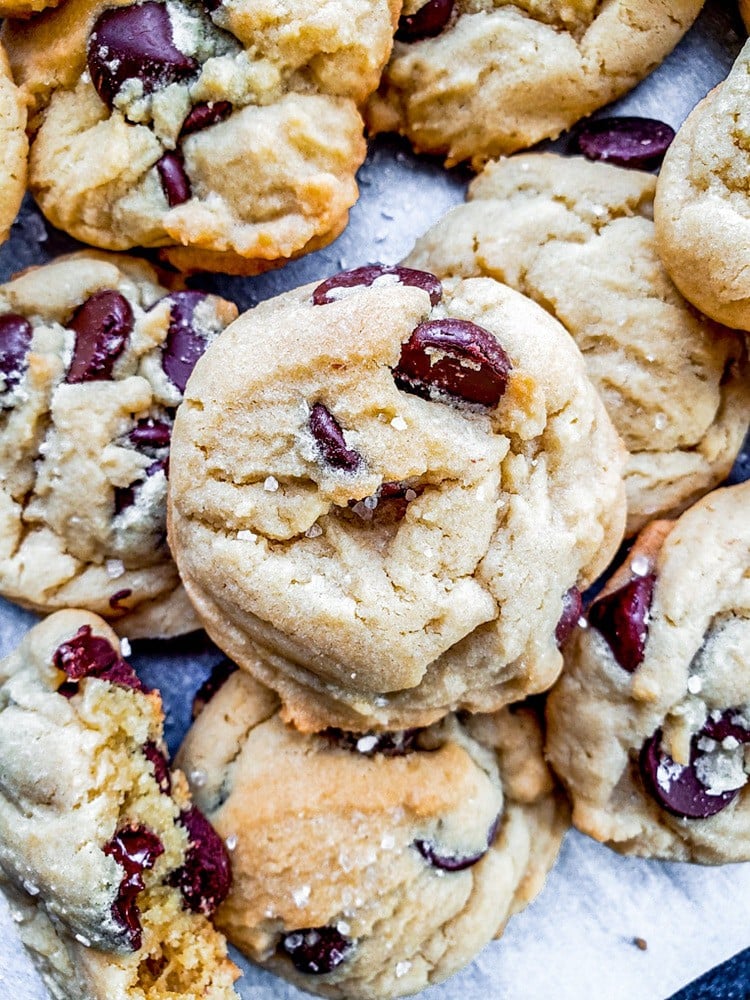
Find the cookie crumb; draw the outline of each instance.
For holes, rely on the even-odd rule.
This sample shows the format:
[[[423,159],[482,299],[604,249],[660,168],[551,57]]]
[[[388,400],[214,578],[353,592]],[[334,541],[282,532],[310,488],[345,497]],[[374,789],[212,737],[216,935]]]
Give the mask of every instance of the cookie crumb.
[[[644,951],[648,950],[648,945],[646,940],[641,937],[634,937],[632,942],[639,950]]]

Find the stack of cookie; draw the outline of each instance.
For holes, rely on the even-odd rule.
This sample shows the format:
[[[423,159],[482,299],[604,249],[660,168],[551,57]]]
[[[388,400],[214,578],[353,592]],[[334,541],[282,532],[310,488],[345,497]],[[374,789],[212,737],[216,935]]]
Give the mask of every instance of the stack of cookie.
[[[730,79],[694,112],[672,146],[659,182],[648,172],[673,136],[660,122],[600,122],[578,132],[578,149],[607,163],[540,152],[493,160],[556,134],[630,88],[670,51],[700,12],[701,0],[519,5],[463,0],[328,0],[291,5],[245,0],[68,0],[9,4],[0,74],[6,163],[0,229],[8,229],[24,191],[28,110],[29,186],[50,222],[96,246],[17,276],[0,288],[0,594],[46,617],[0,665],[0,882],[24,941],[53,997],[91,1000],[237,997],[224,936],[254,961],[309,991],[349,1000],[379,1000],[413,993],[458,971],[540,890],[571,819],[579,829],[625,853],[710,863],[749,859],[750,627],[748,485],[721,490],[750,422],[746,216],[745,49]],[[401,265],[367,264],[284,293],[246,312],[118,250],[147,247],[172,268],[253,275],[330,242],[345,226],[364,152],[363,120],[372,131],[399,130],[421,149],[479,169],[465,202],[435,224]],[[169,638],[203,627],[227,657],[195,699],[195,721],[172,768],[166,755],[162,701],[128,665],[129,638]],[[604,572],[609,578],[584,614],[584,593]]]

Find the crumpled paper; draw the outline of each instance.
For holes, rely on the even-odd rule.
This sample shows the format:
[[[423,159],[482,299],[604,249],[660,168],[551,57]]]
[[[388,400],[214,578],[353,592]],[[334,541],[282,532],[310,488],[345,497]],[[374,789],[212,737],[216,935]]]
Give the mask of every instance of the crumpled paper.
[[[660,1000],[750,944],[750,864],[710,868],[623,858],[572,831],[540,897],[525,911],[512,919],[502,939],[491,944],[465,972],[421,994],[424,1000],[528,1000],[551,996],[561,1000]],[[434,160],[416,159],[403,142],[387,138],[376,141],[360,174],[361,200],[352,212],[351,225],[331,247],[254,280],[213,276],[200,279],[200,286],[226,294],[244,308],[307,281],[324,278],[335,271],[373,261],[396,262],[410,250],[414,240],[463,197],[469,174],[461,170],[447,172]],[[609,112],[656,117],[677,127],[698,100],[726,74],[742,40],[734,3],[708,2],[696,26],[661,68]],[[132,659],[148,684],[161,688],[167,710],[167,738],[173,753],[189,723],[191,696],[220,655],[203,637],[195,636],[170,644],[140,645]],[[25,267],[45,261],[76,246],[75,242],[48,227],[28,201],[9,241],[0,251],[0,280]],[[46,1000],[46,994],[17,940],[8,908],[0,901],[0,994],[12,1000]],[[236,987],[243,1000],[297,1000],[307,995],[233,954],[245,974]],[[7,654],[34,620],[34,616],[0,600],[0,655]],[[737,478],[747,478],[750,468],[746,447]],[[565,139],[545,146],[565,150]]]

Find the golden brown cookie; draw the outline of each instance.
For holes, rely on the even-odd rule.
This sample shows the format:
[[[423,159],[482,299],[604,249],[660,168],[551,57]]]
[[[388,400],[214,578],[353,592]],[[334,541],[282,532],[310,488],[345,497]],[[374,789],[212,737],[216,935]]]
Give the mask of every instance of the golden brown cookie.
[[[11,225],[17,214],[26,189],[28,146],[25,130],[27,117],[26,106],[22,94],[14,84],[5,50],[0,45],[0,242],[7,238]]]
[[[361,735],[331,729],[318,735],[303,735],[281,721],[278,698],[242,671],[231,676],[198,718],[180,751],[179,760],[195,786],[195,797],[232,849],[234,887],[217,914],[217,924],[247,956],[312,993],[353,1000],[403,996],[443,980],[469,962],[493,936],[499,936],[509,916],[534,899],[555,859],[567,824],[567,809],[544,764],[538,719],[524,707],[459,720],[454,714],[428,729]]]
[[[170,543],[186,587],[209,633],[231,658],[281,693],[287,718],[308,731],[336,724],[348,729],[424,725],[459,707],[488,711],[550,686],[562,665],[555,634],[567,592],[586,585],[605,567],[621,540],[624,521],[623,448],[586,374],[580,354],[561,326],[529,300],[489,279],[439,281],[431,274],[372,265],[278,296],[241,316],[196,366],[174,428],[170,499]]]

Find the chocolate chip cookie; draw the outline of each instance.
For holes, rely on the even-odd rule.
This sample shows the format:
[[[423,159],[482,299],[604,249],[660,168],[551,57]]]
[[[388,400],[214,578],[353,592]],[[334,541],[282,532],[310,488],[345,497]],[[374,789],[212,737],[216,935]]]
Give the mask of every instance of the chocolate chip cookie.
[[[31,630],[16,651],[0,663],[0,884],[7,895],[22,939],[53,996],[73,1000],[110,1000],[114,997],[157,1000],[178,995],[199,1000],[230,1000],[237,971],[227,957],[225,942],[206,919],[227,895],[231,879],[229,859],[223,842],[191,800],[183,773],[170,770],[164,751],[161,700],[157,692],[149,692],[119,652],[119,640],[102,619],[82,611],[60,611]]]
[[[630,454],[625,475],[628,498],[628,533],[635,533],[653,516],[674,516],[726,478],[740,449],[750,418],[750,378],[744,337],[697,314],[672,283],[659,258],[652,219],[655,178],[646,172],[550,154],[527,154],[489,164],[470,187],[468,203],[452,210],[419,241],[405,263],[446,276],[489,276],[506,283],[535,300],[564,325],[583,353],[589,374]]]
[[[274,0],[200,3],[189,0],[150,0],[135,4],[126,0],[69,0],[31,21],[7,23],[3,32],[15,73],[33,104],[30,187],[48,219],[80,240],[118,251],[140,245],[160,248],[162,257],[183,270],[209,269],[253,275],[327,243],[341,232],[358,194],[354,176],[365,155],[362,119],[356,107],[374,90],[390,50],[399,0],[307,0],[290,5]]]
[[[5,50],[0,45],[0,242],[7,238],[11,225],[17,214],[26,188],[28,145],[25,129],[27,113],[23,97],[13,81]]]
[[[317,735],[303,735],[281,721],[278,698],[242,671],[229,677],[191,729],[177,759],[194,784],[194,797],[231,848],[234,874],[233,889],[216,914],[217,925],[252,959],[310,992],[350,1000],[407,995],[444,979],[468,963],[541,888],[567,826],[567,810],[544,764],[538,719],[524,707],[463,719],[452,715],[430,728],[362,735],[331,729]]]
[[[170,497],[170,541],[183,581],[210,635],[231,658],[281,694],[286,718],[306,731],[337,725],[350,730],[426,725],[453,709],[491,710],[552,685],[562,663],[554,634],[569,590],[583,587],[607,565],[622,536],[624,520],[623,451],[574,344],[559,324],[529,300],[489,279],[440,281],[423,271],[369,265],[266,301],[240,318],[199,361],[175,422]]]
[[[727,79],[698,104],[682,125],[665,158],[657,187],[655,206],[656,233],[662,258],[674,281],[688,300],[708,315],[728,325],[750,331],[750,203],[746,182],[750,171],[750,118],[747,110],[750,97],[750,46],[748,42],[741,51]]]
[[[130,637],[172,635],[199,627],[166,545],[166,498],[171,428],[190,370],[211,339],[236,316],[236,308],[225,300],[193,291],[167,292],[149,265],[131,258],[87,252],[28,271],[0,288],[0,594],[39,612],[72,606],[84,607],[116,622]]]
[[[565,648],[565,671],[548,699],[548,758],[572,795],[574,824],[622,853],[704,863],[750,860],[750,532],[747,514],[750,501],[750,483],[711,492],[676,521],[656,521],[643,531],[627,558],[588,611],[588,627],[577,629]]]
[[[585,116],[626,93],[657,66],[677,44],[699,13],[704,0],[613,0],[605,4],[589,0],[406,0],[391,58],[378,91],[368,103],[367,122],[373,132],[395,131],[407,136],[417,151],[444,155],[449,166],[469,158],[476,169],[488,159],[528,147],[545,138],[552,138]]]

